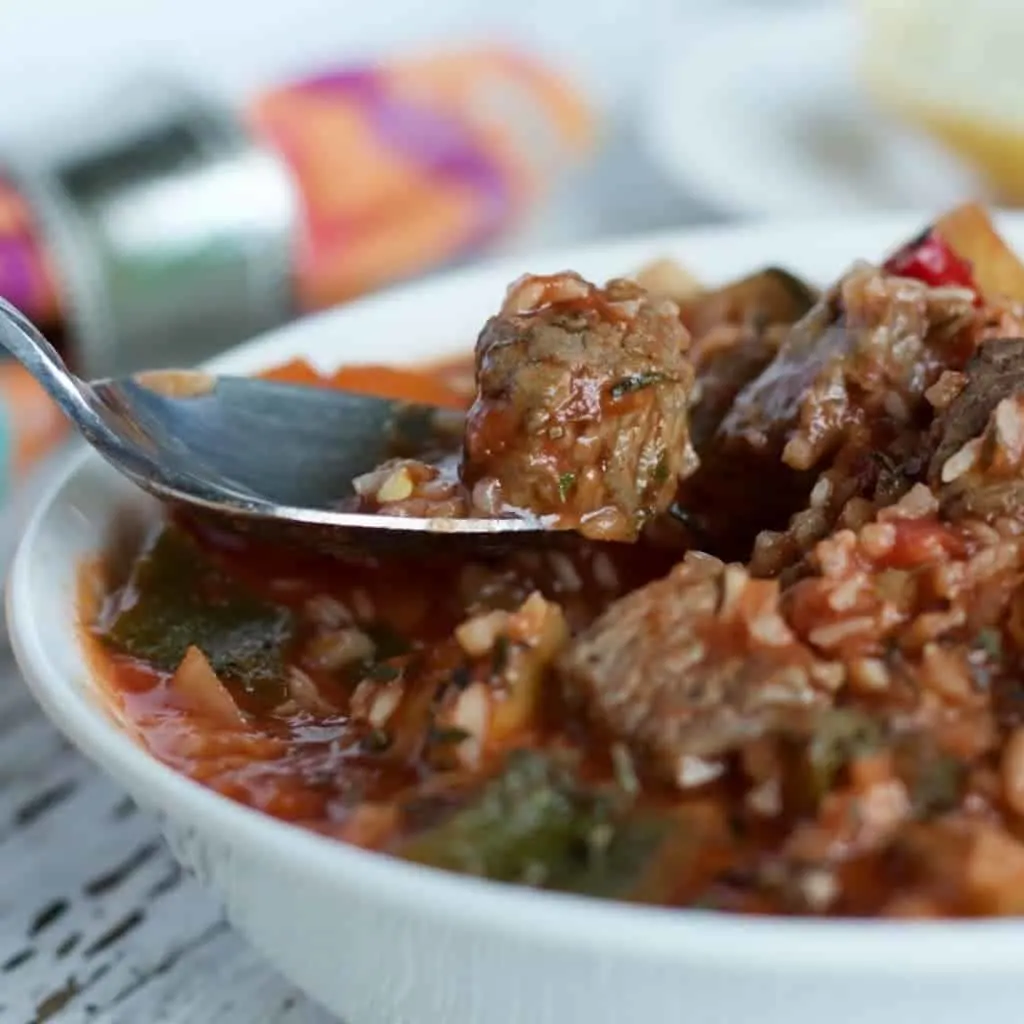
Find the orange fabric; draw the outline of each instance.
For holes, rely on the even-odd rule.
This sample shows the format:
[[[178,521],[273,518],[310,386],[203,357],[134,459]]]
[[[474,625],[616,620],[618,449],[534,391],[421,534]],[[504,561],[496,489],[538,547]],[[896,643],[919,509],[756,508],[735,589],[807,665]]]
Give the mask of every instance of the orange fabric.
[[[253,103],[248,116],[254,131],[285,158],[299,186],[305,219],[295,276],[300,308],[323,308],[472,251],[515,220],[544,187],[553,167],[585,152],[592,139],[591,117],[582,98],[556,76],[529,59],[493,47],[323,75],[270,91]]]
[[[15,476],[21,475],[68,433],[66,421],[42,388],[21,365],[9,362],[0,364],[0,400],[4,403],[12,437],[12,451],[10,455],[10,467]]]

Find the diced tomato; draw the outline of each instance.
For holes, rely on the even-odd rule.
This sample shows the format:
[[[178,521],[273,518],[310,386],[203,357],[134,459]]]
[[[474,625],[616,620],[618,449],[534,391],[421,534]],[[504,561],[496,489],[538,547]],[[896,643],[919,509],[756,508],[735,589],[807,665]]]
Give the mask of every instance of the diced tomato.
[[[906,245],[886,261],[883,268],[889,273],[918,280],[932,287],[962,287],[972,289],[981,302],[971,263],[960,257],[935,229],[930,228],[921,235]]]
[[[932,562],[941,561],[948,556],[963,557],[965,549],[962,539],[946,525],[931,519],[895,520],[896,540],[885,560],[887,568],[909,569]]]

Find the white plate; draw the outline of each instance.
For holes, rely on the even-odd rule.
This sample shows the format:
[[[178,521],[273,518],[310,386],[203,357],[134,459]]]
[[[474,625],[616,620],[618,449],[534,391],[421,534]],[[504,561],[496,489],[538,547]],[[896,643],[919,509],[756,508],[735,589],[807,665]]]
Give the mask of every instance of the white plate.
[[[938,208],[984,192],[979,182],[946,153],[902,125],[893,123],[871,107],[854,76],[859,31],[852,14],[833,2],[789,10],[743,10],[710,27],[681,30],[665,44],[672,52],[653,82],[641,112],[642,129],[649,151],[662,170],[687,194],[695,193],[729,213],[787,215],[830,214],[926,206]]]
[[[157,762],[117,726],[103,706],[79,644],[74,598],[77,564],[100,547],[127,501],[151,509],[146,499],[89,452],[63,470],[28,527],[13,565],[6,599],[12,642],[28,683],[51,718],[82,749],[158,815],[175,854],[223,899],[229,920],[286,975],[352,1024],[612,1024],[690,1020],[698,1024],[904,1024],[1016,1019],[1024,999],[1024,922],[919,923],[782,920],[644,908],[502,886],[424,869],[318,837],[228,801]],[[218,360],[214,369],[244,373],[304,355],[326,368],[367,357],[405,362],[467,348],[483,318],[498,305],[507,282],[522,270],[553,271],[569,265],[597,278],[631,270],[648,258],[669,254],[685,261],[714,281],[773,261],[822,281],[833,277],[856,258],[878,255],[922,225],[923,217],[877,221],[801,223],[653,237],[476,270],[393,291],[282,330]],[[1024,217],[1003,223],[1014,243],[1024,246]]]

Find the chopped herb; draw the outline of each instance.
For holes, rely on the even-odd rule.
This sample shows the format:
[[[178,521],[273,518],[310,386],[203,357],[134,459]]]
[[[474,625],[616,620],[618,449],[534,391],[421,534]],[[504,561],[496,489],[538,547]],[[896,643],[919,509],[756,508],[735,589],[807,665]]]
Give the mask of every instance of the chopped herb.
[[[657,868],[661,853],[680,831],[680,825],[668,816],[648,813],[628,816],[614,822],[602,822],[591,829],[584,843],[550,873],[547,884],[549,888],[586,895],[657,900],[662,883]],[[695,845],[684,829],[686,844],[691,850]],[[681,870],[684,864],[674,865]]]
[[[900,467],[894,458],[887,452],[883,450],[871,450],[870,457],[879,467],[883,472],[892,475],[896,475],[900,473]]]
[[[390,682],[396,679],[402,674],[400,669],[385,663],[377,663],[369,665],[366,671],[365,677],[377,682]]]
[[[958,805],[964,790],[967,772],[964,765],[952,756],[933,751],[931,756],[918,760],[908,782],[912,808],[917,816],[927,818],[953,810]]]
[[[696,515],[684,506],[674,501],[669,507],[668,512],[669,516],[687,529],[699,534],[703,532],[703,528],[700,523]]]
[[[832,788],[841,773],[850,762],[880,750],[884,739],[883,729],[878,722],[865,713],[853,709],[838,708],[825,711],[819,718],[806,750],[806,764],[812,799],[819,800]]]
[[[435,724],[430,727],[428,740],[431,744],[442,745],[456,745],[471,737],[471,734],[465,729],[455,726],[440,726]]]
[[[360,739],[360,748],[367,753],[381,753],[387,750],[391,746],[392,738],[384,728],[374,727]]]
[[[985,628],[980,631],[975,639],[974,645],[975,649],[983,650],[988,656],[994,659],[999,659],[1002,654],[1002,638],[1000,632],[994,628]]]
[[[453,687],[460,691],[465,690],[470,684],[472,680],[472,675],[469,665],[462,664],[453,669],[450,676],[450,681]]]
[[[595,810],[575,793],[572,777],[562,764],[535,751],[520,750],[510,754],[501,773],[484,784],[480,791],[444,822],[414,838],[403,852],[408,859],[454,870],[500,880],[515,881],[530,877],[535,884],[543,884],[538,875],[541,866],[547,878],[551,862],[565,856],[568,846],[585,835],[596,821]]]
[[[498,635],[495,640],[492,655],[491,673],[495,676],[499,676],[503,675],[508,666],[508,662],[511,645],[509,638],[503,635]]]
[[[374,644],[376,658],[381,662],[410,653],[411,648],[410,643],[385,622],[378,622],[367,626],[365,630]]]
[[[667,457],[667,453],[662,452],[655,467],[653,475],[654,482],[659,485],[663,484],[668,480],[669,474],[668,462]]]
[[[892,761],[895,773],[903,783],[910,798],[911,809],[915,817],[925,820],[955,809],[962,798],[967,780],[967,769],[963,762],[941,749],[929,733],[915,731],[902,734],[894,739],[892,747]]]
[[[560,500],[564,503],[567,499],[569,493],[575,484],[576,480],[576,475],[572,472],[565,472],[559,477],[558,486]]]
[[[663,372],[647,372],[629,375],[617,381],[611,386],[610,393],[612,400],[618,401],[627,395],[664,382],[670,378]]]
[[[615,778],[621,790],[629,796],[634,796],[640,791],[641,786],[631,752],[622,742],[613,743],[610,751]]]

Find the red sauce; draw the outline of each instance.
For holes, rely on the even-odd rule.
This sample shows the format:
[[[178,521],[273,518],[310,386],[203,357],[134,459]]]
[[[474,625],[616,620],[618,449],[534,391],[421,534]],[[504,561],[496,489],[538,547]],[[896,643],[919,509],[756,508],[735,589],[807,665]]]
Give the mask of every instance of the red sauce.
[[[672,559],[666,553],[584,543],[548,563],[539,558],[477,566],[452,557],[408,562],[339,563],[292,551],[256,546],[235,536],[181,519],[173,526],[197,541],[205,559],[258,598],[293,610],[298,624],[289,650],[306,651],[316,631],[309,614],[310,602],[335,601],[352,613],[357,627],[379,638],[376,659],[382,677],[399,680],[407,692],[388,728],[388,748],[379,751],[380,733],[352,715],[353,683],[333,668],[320,669],[307,657],[292,657],[324,703],[322,710],[301,707],[285,711],[231,684],[231,695],[248,718],[249,729],[223,729],[176,691],[173,671],[105,649],[100,656],[117,702],[148,748],[162,761],[230,798],[325,833],[351,839],[364,824],[358,810],[412,793],[422,779],[437,777],[456,784],[464,774],[443,745],[426,742],[432,706],[442,691],[451,694],[453,676],[461,689],[489,679],[493,658],[467,659],[452,634],[467,617],[466,602],[474,589],[482,605],[517,607],[536,589],[562,604],[573,627],[590,622],[613,598],[664,573]],[[551,743],[575,748],[596,771],[588,743],[579,741],[543,698],[509,734],[482,752],[481,772],[509,749]],[[95,636],[104,637],[119,612],[139,599],[131,587],[121,586],[96,617]],[[411,372],[400,380],[405,398],[418,399],[436,390],[432,376]],[[292,364],[275,372],[277,379],[309,381],[311,372],[306,364]],[[430,372],[441,381],[465,368],[455,361]],[[605,755],[595,755],[605,779],[611,775]],[[381,379],[391,387],[398,379],[388,371]],[[363,381],[370,387],[375,381],[368,369]],[[384,656],[390,643],[397,652]]]

